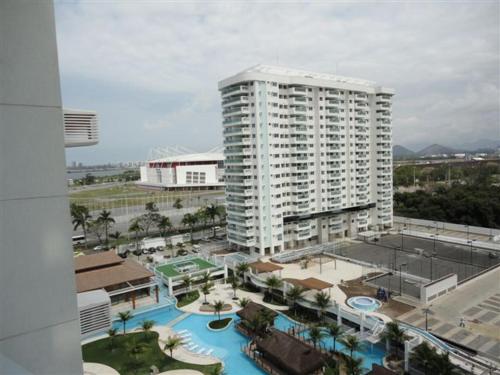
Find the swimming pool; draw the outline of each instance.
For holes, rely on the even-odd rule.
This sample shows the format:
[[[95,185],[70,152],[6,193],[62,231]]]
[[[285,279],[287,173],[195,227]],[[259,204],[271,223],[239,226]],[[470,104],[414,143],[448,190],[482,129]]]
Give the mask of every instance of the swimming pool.
[[[223,317],[232,317],[235,321],[227,330],[216,332],[207,329],[207,323],[214,319],[213,315],[192,314],[171,327],[180,335],[184,337],[190,347],[195,347],[194,352],[208,353],[219,358],[224,362],[226,373],[230,375],[237,374],[260,375],[265,374],[260,368],[241,351],[242,347],[248,343],[248,339],[237,331],[235,324],[239,321],[239,317],[235,313],[231,314],[224,314]],[[127,324],[127,331],[140,327],[143,320],[154,320],[156,325],[164,325],[184,313],[173,306],[168,306],[136,314]],[[363,368],[370,370],[373,363],[381,364],[385,353],[383,347],[365,342],[362,349],[353,355],[363,358]],[[283,314],[279,314],[275,320],[275,328],[285,331],[296,324]],[[322,347],[333,348],[333,339],[327,335],[321,342]],[[337,341],[336,349],[348,354],[344,346]],[[123,325],[118,321],[114,321],[113,326],[121,331]]]

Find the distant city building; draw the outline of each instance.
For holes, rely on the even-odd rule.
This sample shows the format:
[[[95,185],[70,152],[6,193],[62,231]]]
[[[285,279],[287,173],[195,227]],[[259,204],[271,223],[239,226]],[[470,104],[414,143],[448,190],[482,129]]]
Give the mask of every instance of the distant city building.
[[[262,254],[273,253],[346,237],[355,237],[358,232],[384,229],[392,226],[392,116],[391,99],[395,91],[365,80],[259,65],[219,82],[222,99],[228,241],[235,247]]]
[[[95,145],[99,142],[98,132],[97,112],[93,111],[75,109],[71,109],[63,108],[64,124],[64,133],[65,147],[77,147]]]
[[[163,190],[204,189],[220,189],[224,188],[223,173],[224,157],[222,153],[199,153],[197,154],[188,154],[172,156],[148,161],[145,166],[140,166],[140,172],[141,178],[136,185],[146,188]]]

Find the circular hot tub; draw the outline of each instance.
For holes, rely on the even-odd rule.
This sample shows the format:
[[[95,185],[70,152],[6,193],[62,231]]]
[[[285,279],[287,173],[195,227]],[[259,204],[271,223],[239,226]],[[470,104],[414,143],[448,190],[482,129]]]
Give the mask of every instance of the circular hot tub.
[[[353,308],[361,311],[368,312],[372,312],[377,310],[381,306],[381,302],[371,297],[363,296],[355,296],[357,297],[352,297],[347,300],[347,304]]]

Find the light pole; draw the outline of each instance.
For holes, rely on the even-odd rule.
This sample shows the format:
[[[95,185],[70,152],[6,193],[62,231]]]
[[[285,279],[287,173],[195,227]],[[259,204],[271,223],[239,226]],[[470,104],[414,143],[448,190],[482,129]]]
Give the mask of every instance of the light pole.
[[[469,226],[467,223],[466,227],[467,231],[467,241],[469,241]]]
[[[428,331],[428,315],[429,313],[433,314],[432,313],[430,309],[430,308],[432,305],[428,307],[423,310],[423,311],[425,314],[425,330]]]
[[[476,240],[471,240],[467,242],[470,244],[470,264],[473,265],[473,242]]]
[[[400,297],[402,294],[402,268],[403,266],[407,266],[407,263],[403,263],[399,265],[399,274],[400,278],[399,283],[399,291]]]

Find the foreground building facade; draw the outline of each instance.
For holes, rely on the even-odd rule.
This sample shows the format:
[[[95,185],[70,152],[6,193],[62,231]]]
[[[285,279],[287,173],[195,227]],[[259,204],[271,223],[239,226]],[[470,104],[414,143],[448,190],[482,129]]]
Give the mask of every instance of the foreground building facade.
[[[391,101],[394,91],[369,81],[260,65],[223,80],[219,84],[222,100],[228,241],[236,247],[265,254],[331,241],[337,238],[354,237],[360,232],[385,229],[392,226],[392,144]]]

